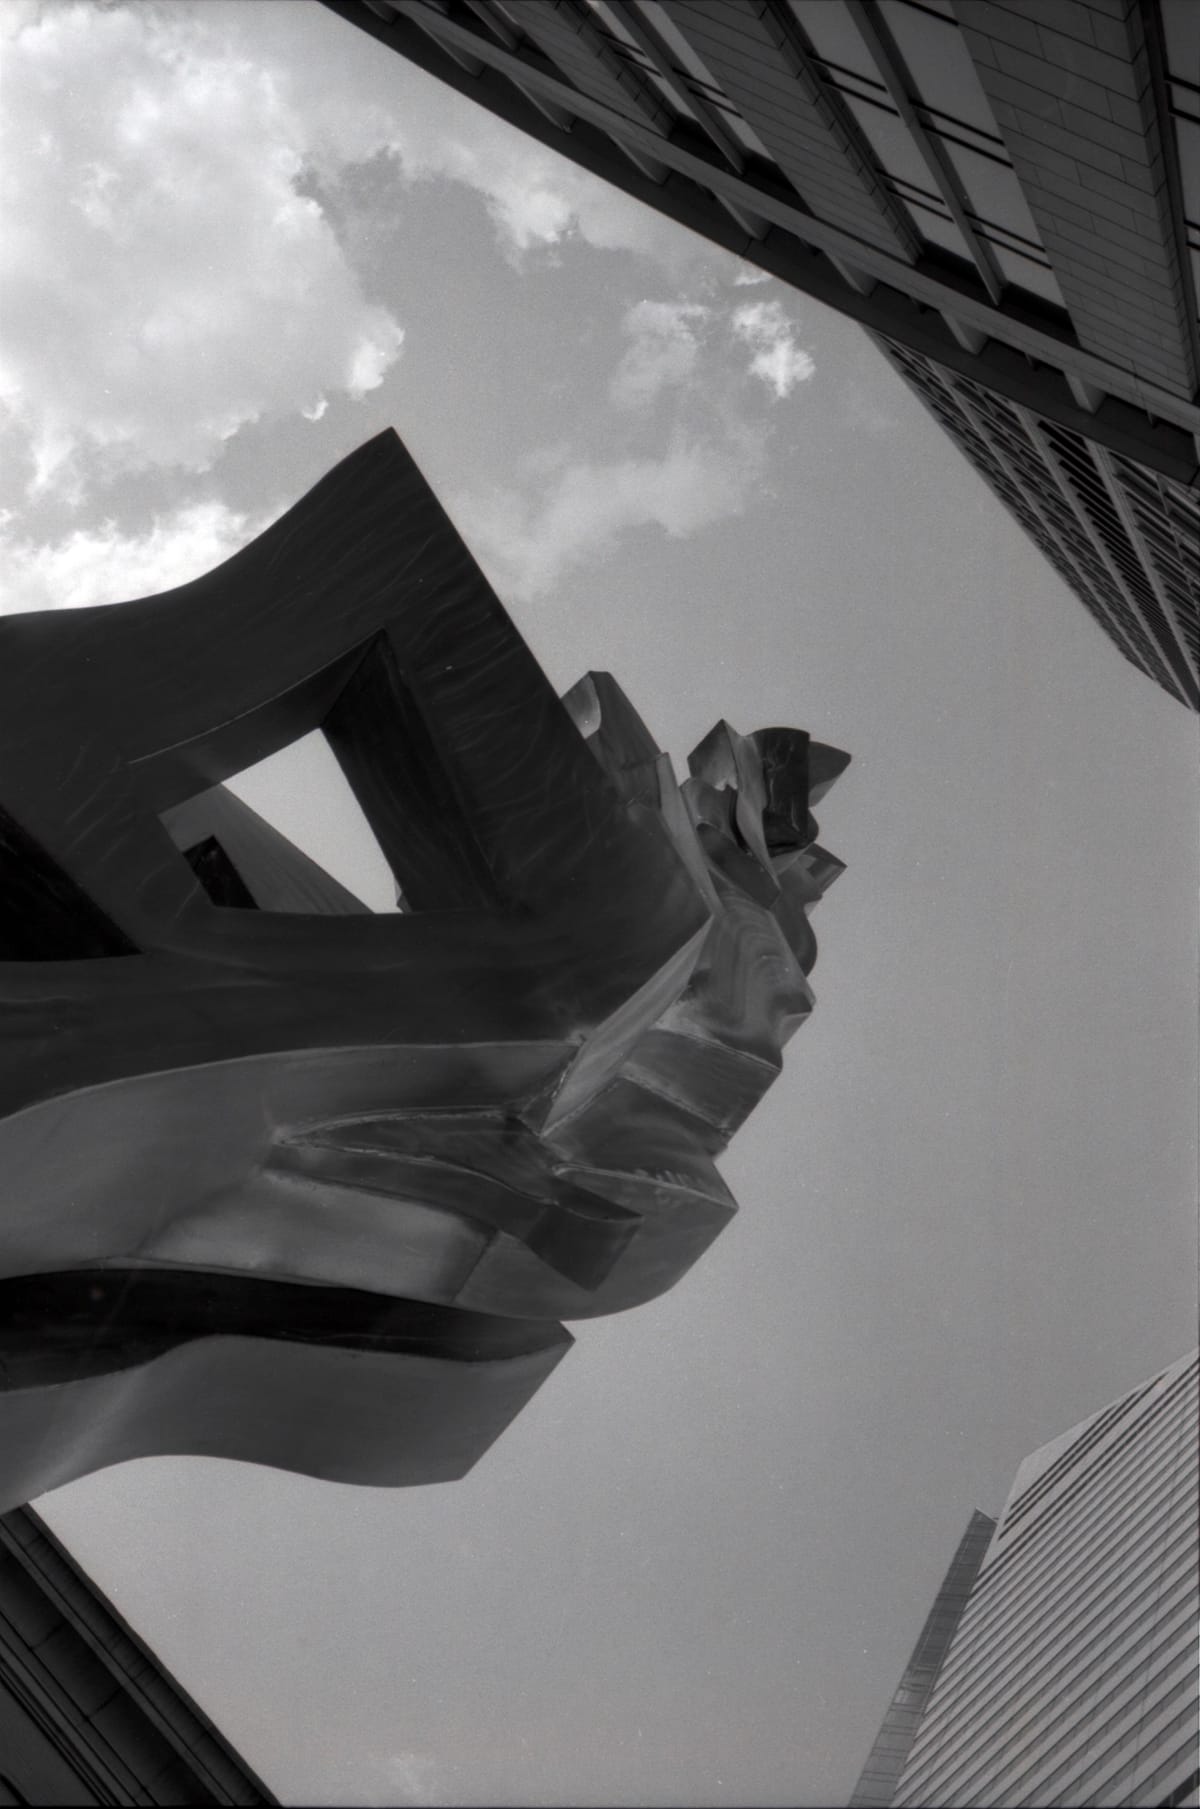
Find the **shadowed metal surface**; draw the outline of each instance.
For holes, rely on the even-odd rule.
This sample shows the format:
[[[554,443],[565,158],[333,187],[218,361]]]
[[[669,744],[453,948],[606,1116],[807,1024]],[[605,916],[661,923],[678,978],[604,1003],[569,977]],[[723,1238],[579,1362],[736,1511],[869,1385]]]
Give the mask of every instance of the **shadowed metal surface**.
[[[612,678],[593,673],[559,700],[395,434],[360,447],[261,537],[209,575],[156,599],[0,621],[0,876],[12,903],[0,931],[0,1507],[131,1456],[192,1450],[356,1482],[402,1484],[461,1476],[518,1411],[570,1344],[559,1320],[626,1309],[672,1286],[736,1210],[713,1160],[779,1071],[782,1045],[810,1010],[815,944],[806,914],[841,868],[817,846],[810,808],[848,759],[785,728],[743,737],[722,722],[697,749],[683,786]],[[222,787],[224,778],[322,727],[394,873],[401,914],[376,917]]]

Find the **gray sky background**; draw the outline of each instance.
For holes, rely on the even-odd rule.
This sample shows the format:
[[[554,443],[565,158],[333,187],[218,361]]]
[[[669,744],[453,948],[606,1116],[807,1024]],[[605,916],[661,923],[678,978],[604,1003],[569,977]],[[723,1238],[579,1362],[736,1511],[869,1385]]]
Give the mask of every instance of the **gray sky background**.
[[[560,690],[589,668],[610,669],[677,761],[723,715],[740,729],[791,722],[853,752],[854,764],[821,806],[822,838],[849,866],[818,912],[817,1010],[722,1166],[743,1210],[703,1263],[669,1296],[634,1313],[576,1327],[578,1346],[476,1471],[453,1488],[370,1492],[205,1459],[149,1460],[99,1474],[37,1504],[102,1586],[283,1800],[389,1804],[821,1804],[845,1800],[971,1508],[998,1509],[1021,1457],[1192,1345],[1196,1321],[1197,722],[1121,658],[858,329],[528,145],[320,9],[290,0],[94,6],[4,5],[8,289],[0,383],[6,608],[65,606],[144,594],[207,570],[383,425],[404,437]],[[374,883],[333,787],[296,757],[247,789],[354,886]]]

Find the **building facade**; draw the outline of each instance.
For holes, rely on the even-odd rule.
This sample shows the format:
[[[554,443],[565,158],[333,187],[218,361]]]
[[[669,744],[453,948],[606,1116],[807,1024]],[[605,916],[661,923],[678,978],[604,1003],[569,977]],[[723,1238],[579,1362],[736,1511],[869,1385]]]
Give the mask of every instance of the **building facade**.
[[[977,1510],[972,1516],[933,1605],[850,1800],[849,1809],[888,1809],[923,1715],[953,1639],[996,1526],[995,1521]]]
[[[1126,1804],[1171,1809],[1200,1802],[1200,1679],[1197,1674],[1197,1356],[1175,1363],[1031,1455],[1022,1463],[925,1701],[896,1776],[884,1778],[874,1750],[853,1802],[906,1809],[961,1805],[1108,1808]]]
[[[264,1805],[277,1801],[121,1618],[33,1510],[21,1507],[0,1516],[0,1804]]]
[[[1024,527],[1123,654],[1183,704],[1200,708],[1200,9],[1193,0],[324,0],[341,17],[568,157],[860,323]]]

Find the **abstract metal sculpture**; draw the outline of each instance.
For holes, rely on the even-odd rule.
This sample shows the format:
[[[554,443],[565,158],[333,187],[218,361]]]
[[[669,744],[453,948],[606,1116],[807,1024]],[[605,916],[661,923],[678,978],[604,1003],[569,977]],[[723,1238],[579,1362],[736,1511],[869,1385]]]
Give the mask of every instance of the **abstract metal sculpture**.
[[[671,1287],[735,1211],[713,1161],[779,1071],[782,1045],[811,1008],[809,909],[841,869],[817,844],[810,809],[849,758],[790,729],[739,736],[722,722],[696,749],[683,787],[612,679],[593,673],[559,700],[397,437],[385,432],[348,457],[272,527],[214,572],[173,592],[111,608],[8,617],[0,632],[0,1509],[134,1455],[201,1452],[382,1486],[460,1477],[526,1402],[572,1342],[559,1321],[629,1308]],[[402,913],[374,916],[221,784],[317,725],[325,731],[396,878]]]

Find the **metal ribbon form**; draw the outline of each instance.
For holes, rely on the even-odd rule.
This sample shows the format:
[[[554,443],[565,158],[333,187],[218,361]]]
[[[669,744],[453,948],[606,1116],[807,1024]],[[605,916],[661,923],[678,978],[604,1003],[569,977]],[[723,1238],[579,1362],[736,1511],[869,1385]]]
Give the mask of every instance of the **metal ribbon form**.
[[[593,673],[558,698],[399,440],[388,431],[350,455],[272,527],[211,574],[163,595],[107,608],[0,618],[0,1510],[131,1456],[191,1452],[264,1463],[341,1481],[394,1486],[461,1477],[529,1399],[572,1342],[559,1321],[622,1310],[670,1288],[736,1210],[713,1161],[779,1071],[782,1045],[812,1007],[810,909],[842,867],[818,846],[810,810],[849,758],[787,728],[740,736],[722,722],[695,751],[683,786],[612,678]],[[319,726],[328,739],[396,878],[400,914],[375,916],[223,786],[223,780]]]

